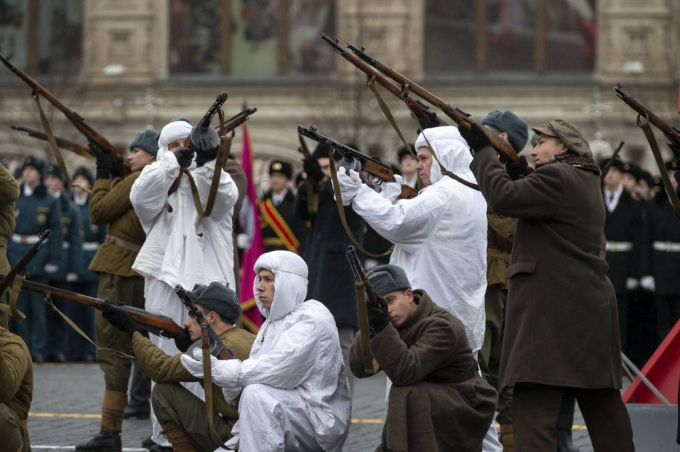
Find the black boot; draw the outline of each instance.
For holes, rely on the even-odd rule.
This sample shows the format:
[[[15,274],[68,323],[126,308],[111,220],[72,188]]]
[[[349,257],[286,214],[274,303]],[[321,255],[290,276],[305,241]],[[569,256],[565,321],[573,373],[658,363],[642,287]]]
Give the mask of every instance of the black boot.
[[[91,440],[89,442],[80,444],[75,446],[75,451],[86,451],[109,452],[122,452],[122,445],[120,432],[109,432],[103,430]]]
[[[558,418],[557,427],[557,436],[558,452],[578,452],[581,450],[573,444],[572,437],[572,429],[576,398],[564,398],[562,402]]]

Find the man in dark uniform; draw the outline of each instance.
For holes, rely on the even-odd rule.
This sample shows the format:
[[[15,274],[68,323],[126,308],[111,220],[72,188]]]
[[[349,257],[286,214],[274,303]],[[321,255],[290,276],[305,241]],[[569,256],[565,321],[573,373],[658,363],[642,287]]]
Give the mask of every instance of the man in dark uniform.
[[[680,219],[676,213],[664,186],[655,198],[647,203],[646,215],[644,223],[644,253],[641,260],[643,267],[640,285],[655,293],[654,301],[657,313],[657,328],[658,342],[663,341],[680,317],[680,280],[677,276],[677,270],[680,266]],[[677,192],[678,182],[674,176],[678,170],[678,166],[675,160],[666,162],[666,168],[674,188]]]
[[[138,308],[144,308],[144,279],[131,269],[145,238],[145,233],[130,201],[130,193],[132,186],[144,167],[152,163],[158,150],[158,131],[147,129],[138,133],[131,142],[129,160],[132,172],[123,179],[112,179],[114,162],[109,154],[95,146],[90,145],[97,156],[96,182],[89,203],[91,223],[102,226],[109,224],[105,243],[100,246],[88,269],[99,274],[98,297],[106,299],[120,301]],[[120,433],[122,429],[123,412],[127,404],[127,393],[132,363],[127,359],[110,353],[97,351],[97,358],[104,374],[106,388],[102,405],[101,432],[90,441],[76,446],[78,451],[122,450]],[[101,312],[97,310],[95,320],[96,344],[101,348],[114,348],[128,354],[132,353],[130,337],[112,325],[102,317]]]
[[[270,190],[264,195],[260,203],[260,217],[263,234],[263,239],[266,251],[285,250],[297,253],[304,234],[304,223],[296,213],[295,208],[295,196],[290,190],[289,184],[292,177],[293,169],[290,164],[276,159],[270,164],[269,173]]]
[[[13,266],[38,239],[38,235],[47,229],[51,229],[51,235],[47,242],[30,262],[31,275],[30,280],[40,283],[47,284],[50,277],[58,271],[62,261],[62,231],[58,201],[49,194],[47,188],[42,182],[43,161],[33,156],[27,156],[22,163],[22,183],[20,189],[20,195],[16,202],[15,216],[16,220],[16,228],[8,248],[8,259]],[[12,322],[13,328],[26,343],[34,361],[40,363],[45,362],[48,344],[47,307],[43,300],[42,294],[22,290],[18,297],[18,307],[27,317],[20,323]]]
[[[81,215],[84,236],[83,251],[83,266],[76,280],[71,283],[73,291],[79,293],[91,296],[97,296],[98,280],[98,274],[88,269],[100,245],[106,238],[106,227],[90,223],[89,202],[91,190],[94,183],[94,175],[88,168],[80,167],[74,171],[72,178],[74,186],[72,192],[72,200]],[[72,329],[69,329],[69,337],[67,355],[68,361],[77,361],[92,362],[96,360],[94,347]],[[95,308],[76,303],[69,303],[67,308],[69,317],[90,337],[94,337],[95,331],[94,321],[95,315]]]
[[[639,283],[638,265],[640,252],[642,225],[642,214],[640,202],[633,199],[630,193],[624,189],[622,182],[624,163],[616,158],[612,163],[603,182],[603,195],[606,212],[606,217],[604,229],[606,241],[606,258],[609,269],[607,275],[615,289],[617,299],[621,348],[624,353],[628,354],[628,327],[630,291],[636,289]],[[604,168],[611,159],[601,161],[600,167]]]
[[[318,209],[315,215],[310,215],[308,209],[308,192],[303,188],[297,191],[296,208],[300,219],[312,222],[308,234],[303,257],[309,268],[309,281],[307,299],[316,299],[323,303],[333,314],[337,327],[346,368],[349,368],[349,352],[355,332],[358,328],[358,318],[354,286],[354,277],[345,255],[347,249],[352,243],[344,231],[338,211],[330,178],[330,160],[328,156],[328,147],[324,144],[319,144],[313,154],[311,160],[304,160],[304,168],[308,178],[306,183],[312,183],[315,191],[318,195]],[[365,221],[348,205],[344,210],[348,225],[358,241],[362,242],[366,228]],[[353,379],[348,375],[351,388]]]
[[[471,168],[490,207],[500,214],[517,218],[511,265],[508,271],[509,286],[504,344],[501,358],[500,383],[502,387],[515,383],[512,403],[515,447],[520,451],[553,451],[557,449],[556,426],[563,396],[575,396],[583,414],[595,450],[634,451],[631,423],[621,397],[622,374],[616,298],[613,286],[606,276],[604,226],[606,215],[601,193],[600,173],[588,144],[578,129],[568,121],[557,119],[533,130],[540,135],[532,154],[537,169],[524,178],[513,182],[500,162],[488,139],[479,126],[474,125],[471,132],[461,130],[461,134],[476,153]]]
[[[56,198],[60,207],[63,240],[62,245],[61,263],[58,271],[49,276],[49,285],[67,290],[71,290],[70,283],[78,280],[78,276],[83,270],[83,259],[82,248],[83,238],[82,221],[80,213],[70,199],[65,186],[65,179],[59,167],[55,164],[47,164],[44,182],[50,194]],[[68,346],[68,339],[72,330],[58,313],[52,309],[48,309],[48,333],[50,338],[48,352],[52,361],[60,363],[66,362],[66,353]],[[72,303],[64,300],[55,299],[51,300],[57,308],[67,314]]]
[[[15,203],[19,195],[19,185],[8,169],[5,165],[0,165],[0,273],[6,274],[10,271],[11,267],[7,258],[7,247],[15,227]],[[8,328],[9,312],[8,307],[10,291],[5,291],[5,293],[0,295],[0,327]]]

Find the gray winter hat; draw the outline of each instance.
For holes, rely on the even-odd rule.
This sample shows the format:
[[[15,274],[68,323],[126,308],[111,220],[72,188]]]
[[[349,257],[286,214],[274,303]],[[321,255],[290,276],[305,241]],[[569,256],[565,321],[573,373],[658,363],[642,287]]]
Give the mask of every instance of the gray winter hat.
[[[208,286],[200,284],[196,284],[190,294],[190,298],[197,304],[209,310],[217,312],[220,316],[234,324],[239,320],[242,310],[241,305],[235,292],[227,286],[217,282],[213,282]]]
[[[528,124],[511,111],[492,110],[481,122],[482,125],[489,125],[500,131],[508,134],[508,139],[516,153],[522,152],[528,140]]]
[[[410,289],[411,285],[407,277],[405,272],[402,268],[395,265],[381,265],[374,268],[367,273],[368,278],[375,291],[381,296],[396,291]]]
[[[156,156],[159,148],[158,141],[160,134],[158,131],[151,129],[146,129],[143,131],[138,132],[130,144],[128,149],[132,150],[134,147],[138,147],[144,150],[150,154]]]

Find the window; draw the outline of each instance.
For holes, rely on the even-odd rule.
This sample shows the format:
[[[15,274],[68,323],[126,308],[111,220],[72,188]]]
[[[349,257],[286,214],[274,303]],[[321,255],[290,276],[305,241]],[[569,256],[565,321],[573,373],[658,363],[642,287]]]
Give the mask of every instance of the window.
[[[334,0],[205,0],[200,3],[184,0],[172,0],[170,5],[170,74],[201,74],[219,76],[250,77],[270,77],[284,75],[319,75],[328,74],[334,70],[334,58],[319,38],[320,33],[334,34],[335,12]]]
[[[53,75],[75,75],[79,73],[82,60],[82,0],[0,0],[0,53],[10,56],[13,64],[25,70],[30,75],[48,74]],[[14,78],[15,76],[8,71],[0,71],[0,78]]]
[[[425,40],[426,45],[425,66],[427,75],[439,75],[469,73],[473,72],[480,73],[585,73],[592,72],[594,68],[596,26],[595,21],[596,0],[479,0],[472,2],[468,0],[426,0],[426,13]]]

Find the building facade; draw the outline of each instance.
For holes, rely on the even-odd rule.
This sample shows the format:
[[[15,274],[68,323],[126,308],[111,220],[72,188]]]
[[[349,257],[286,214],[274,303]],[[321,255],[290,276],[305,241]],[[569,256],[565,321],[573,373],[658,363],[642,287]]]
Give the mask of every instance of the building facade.
[[[11,54],[13,63],[35,77],[114,143],[124,148],[137,131],[149,125],[159,128],[178,115],[199,120],[218,94],[227,91],[226,116],[239,112],[244,103],[259,110],[249,121],[255,154],[264,161],[276,157],[299,163],[297,126],[314,124],[327,136],[358,144],[363,149],[382,147],[384,159],[395,161],[399,141],[365,83],[365,77],[319,38],[321,33],[365,47],[369,54],[408,76],[451,104],[481,119],[491,108],[511,109],[534,127],[557,117],[572,121],[582,128],[597,154],[607,155],[620,140],[627,142],[622,155],[653,170],[653,160],[643,135],[635,124],[635,115],[611,90],[616,83],[671,124],[678,126],[678,83],[680,79],[680,3],[675,0],[374,0],[369,2],[356,0],[62,0],[6,0],[0,8],[0,53]],[[31,90],[9,71],[0,67],[0,155],[18,160],[25,152],[48,152],[45,145],[8,128],[14,124],[41,129]],[[386,91],[380,91],[408,138],[415,141],[415,126],[403,104]],[[85,142],[62,115],[43,101],[56,135]],[[239,155],[241,136],[238,132],[231,152]],[[82,158],[68,154],[69,165],[83,164]]]

